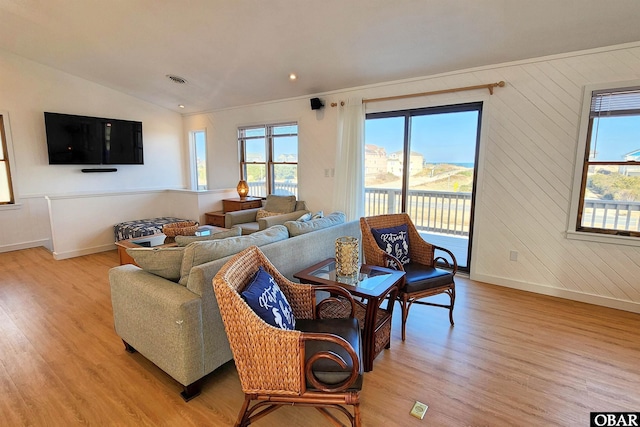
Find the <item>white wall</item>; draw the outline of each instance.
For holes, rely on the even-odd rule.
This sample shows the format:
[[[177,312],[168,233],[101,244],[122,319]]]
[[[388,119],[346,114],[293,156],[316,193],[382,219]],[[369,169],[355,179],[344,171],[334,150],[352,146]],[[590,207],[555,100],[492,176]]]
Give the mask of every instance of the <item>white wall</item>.
[[[236,108],[210,113],[192,115],[184,117],[185,140],[190,131],[206,129],[209,165],[208,176],[213,188],[235,188],[240,178],[238,138],[237,131],[238,127],[243,126],[292,121],[297,121],[299,126],[299,199],[306,201],[308,209],[316,211],[330,207],[333,190],[333,179],[324,177],[324,168],[334,168],[335,161],[336,119],[336,109],[327,108],[317,111],[311,111],[308,98],[279,102],[269,103],[242,108]]]
[[[367,104],[367,112],[391,110],[478,101],[484,102],[471,273],[472,278],[492,283],[640,312],[640,247],[569,240],[565,237],[569,212],[583,88],[587,84],[640,79],[640,42],[602,49],[493,66],[401,82],[395,82],[320,95],[327,107],[319,112],[310,111],[308,98],[287,100],[190,116],[184,119],[186,132],[206,123],[210,158],[214,165],[213,180],[229,187],[234,186],[239,176],[236,130],[239,126],[293,120],[299,122],[299,197],[308,202],[310,209],[332,211],[333,179],[324,177],[324,169],[335,167],[336,108],[329,107],[329,103],[353,97],[373,98],[506,81],[506,87],[496,89],[494,96],[483,90]],[[518,262],[508,260],[511,249],[519,252]]]
[[[14,161],[11,165],[15,193],[18,204],[12,208],[0,208],[0,251],[43,245],[53,249],[49,226],[50,221],[45,196],[85,195],[73,204],[73,209],[92,213],[79,219],[73,226],[83,229],[85,225],[103,226],[108,217],[131,206],[122,204],[117,199],[102,207],[100,195],[96,200],[88,195],[93,194],[187,187],[186,149],[182,136],[182,119],[181,115],[105,87],[41,65],[0,50],[0,111],[7,112],[10,124]],[[82,166],[48,165],[43,111],[143,121],[144,165],[129,165],[117,166],[118,172],[85,174],[80,172]],[[66,236],[73,232],[70,224],[56,231],[57,235]],[[63,205],[72,199],[60,199],[57,205]]]
[[[69,195],[47,196],[52,232],[52,251],[55,259],[62,259],[115,249],[113,225],[125,221],[166,216],[196,220],[204,224],[204,212],[222,209],[221,198],[234,197],[237,193],[226,190],[217,190],[205,192],[197,192],[182,190],[147,190],[139,191]]]
[[[0,252],[30,248],[33,247],[44,246],[52,251],[51,235],[47,202],[43,196],[23,197],[19,206],[11,206],[3,207],[0,211]]]

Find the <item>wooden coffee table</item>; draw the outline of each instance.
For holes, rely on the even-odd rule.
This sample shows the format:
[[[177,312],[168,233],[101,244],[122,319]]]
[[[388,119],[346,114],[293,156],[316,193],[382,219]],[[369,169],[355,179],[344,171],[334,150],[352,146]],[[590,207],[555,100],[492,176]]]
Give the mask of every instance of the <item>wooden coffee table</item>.
[[[120,265],[131,264],[137,265],[134,260],[126,251],[129,248],[139,248],[152,247],[146,244],[140,244],[140,242],[153,237],[155,235],[151,235],[147,236],[142,236],[124,240],[116,241],[115,244],[117,248],[120,262]],[[220,227],[210,226],[202,226],[198,228],[198,233],[204,233],[208,231],[209,234],[214,234],[218,232],[227,231],[228,229]],[[173,237],[166,237],[162,244],[153,246],[153,248],[168,247],[173,247],[177,246]],[[203,236],[207,234],[199,234]]]
[[[339,285],[355,296],[363,298],[363,302],[356,301],[356,316],[359,320],[362,330],[364,367],[364,371],[371,371],[373,367],[373,360],[384,349],[390,347],[390,337],[392,313],[397,293],[405,274],[404,272],[389,269],[376,266],[362,265],[358,278],[348,279],[337,277],[335,269],[335,258],[330,258],[293,275],[302,283],[321,285]],[[387,296],[389,299],[385,309],[381,305]]]

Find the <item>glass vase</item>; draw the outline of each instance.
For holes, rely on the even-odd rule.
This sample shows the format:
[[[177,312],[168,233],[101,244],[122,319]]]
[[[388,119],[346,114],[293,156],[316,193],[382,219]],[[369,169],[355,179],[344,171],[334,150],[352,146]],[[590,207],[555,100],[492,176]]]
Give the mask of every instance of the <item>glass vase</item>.
[[[336,276],[341,277],[357,277],[359,270],[359,243],[357,238],[349,236],[339,237],[335,243],[335,256]]]

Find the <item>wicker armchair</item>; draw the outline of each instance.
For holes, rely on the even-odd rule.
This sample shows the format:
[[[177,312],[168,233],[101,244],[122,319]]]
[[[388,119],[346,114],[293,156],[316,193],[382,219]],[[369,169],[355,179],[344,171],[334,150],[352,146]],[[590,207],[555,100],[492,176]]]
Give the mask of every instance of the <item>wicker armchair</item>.
[[[430,244],[421,237],[407,213],[399,213],[360,218],[363,252],[367,264],[387,267],[390,260],[400,270],[405,271],[405,282],[400,288],[397,298],[401,304],[402,312],[402,340],[405,341],[405,329],[410,307],[413,303],[435,306],[449,309],[449,321],[453,325],[453,312],[455,300],[455,286],[454,279],[457,269],[457,261],[452,252],[444,248]],[[408,225],[409,251],[410,263],[404,265],[396,258],[379,247],[370,229],[381,229],[399,226],[404,224]],[[446,305],[424,301],[418,299],[445,293],[450,297],[450,304]],[[434,255],[437,250],[445,252],[452,258],[452,266],[446,258]],[[451,271],[441,269],[436,267],[438,262],[444,263]]]
[[[222,267],[213,280],[215,292],[236,365],[245,398],[235,426],[246,426],[283,405],[293,405],[314,406],[334,423],[338,422],[333,410],[344,414],[352,426],[360,426],[359,395],[362,385],[361,344],[358,320],[354,318],[354,300],[347,291],[337,286],[317,286],[298,284],[290,281],[281,275],[257,247],[253,246],[238,254]],[[263,267],[275,280],[289,302],[296,320],[296,330],[284,330],[270,325],[260,318],[243,299],[240,294],[257,271],[259,266]],[[339,319],[319,319],[318,315],[326,304],[334,304],[338,297],[351,303],[350,317]],[[330,291],[333,296],[316,303],[316,291]],[[347,409],[344,405],[353,405],[353,414]]]

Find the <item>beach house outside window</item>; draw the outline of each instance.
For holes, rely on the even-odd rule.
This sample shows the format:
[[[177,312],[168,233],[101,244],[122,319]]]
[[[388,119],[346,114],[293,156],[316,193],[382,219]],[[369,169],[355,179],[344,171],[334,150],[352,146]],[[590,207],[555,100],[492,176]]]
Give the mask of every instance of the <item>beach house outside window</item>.
[[[240,161],[241,179],[246,180],[249,186],[249,195],[255,197],[264,197],[269,194],[290,195],[298,195],[298,123],[282,123],[238,128],[238,138],[240,150]]]
[[[575,231],[616,236],[640,237],[640,86],[623,88],[592,90],[585,102],[590,101],[586,128],[582,137],[586,140],[580,167],[582,173]]]

